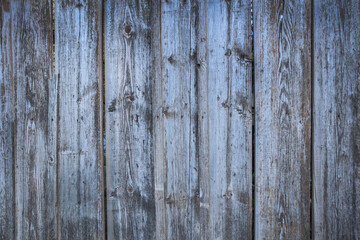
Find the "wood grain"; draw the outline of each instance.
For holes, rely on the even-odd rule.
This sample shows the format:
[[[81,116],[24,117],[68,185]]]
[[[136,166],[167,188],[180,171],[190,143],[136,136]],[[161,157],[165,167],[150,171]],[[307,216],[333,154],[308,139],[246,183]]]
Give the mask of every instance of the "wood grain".
[[[208,146],[209,176],[209,209],[210,215],[209,224],[210,238],[217,239],[250,239],[252,235],[252,131],[253,116],[252,111],[253,102],[252,85],[252,50],[251,27],[251,1],[207,1],[207,62],[208,66],[207,93]],[[200,109],[202,115],[205,110]]]
[[[9,11],[3,16],[8,16],[7,34],[7,52],[5,56],[9,62],[4,65],[7,71],[6,78],[11,84],[11,89],[7,89],[12,96],[13,141],[8,145],[13,147],[13,158],[7,160],[12,160],[15,167],[12,173],[15,183],[14,193],[16,197],[14,204],[15,208],[15,214],[14,219],[7,219],[8,222],[15,221],[15,234],[14,239],[54,239],[56,232],[56,171],[54,163],[55,144],[55,137],[52,119],[56,121],[51,99],[57,96],[52,95],[54,88],[52,75],[53,55],[52,48],[53,38],[51,21],[52,17],[50,1],[37,2],[33,1],[13,1],[6,3]]]
[[[208,30],[207,1],[193,1],[192,6],[192,34],[195,34],[194,48],[195,48],[193,59],[195,66],[195,77],[196,79],[194,87],[196,90],[197,108],[196,113],[197,128],[195,129],[197,138],[196,148],[197,150],[197,166],[192,167],[198,171],[198,187],[195,206],[196,206],[195,214],[193,216],[193,237],[199,239],[210,239],[210,211],[209,207],[210,203],[210,177],[209,154],[209,107],[208,100],[209,96],[208,91],[209,68],[208,63],[208,53],[207,49],[208,43],[208,38],[207,34]]]
[[[155,58],[155,62],[160,61],[160,66],[156,65],[157,78],[154,79],[153,109],[154,113],[155,173],[157,235],[158,239],[204,239],[215,238],[234,239],[251,237],[251,188],[252,132],[252,101],[251,16],[251,7],[250,2],[189,1],[191,2],[164,1],[161,5],[161,17],[160,22],[161,36],[160,57]]]
[[[359,29],[360,19],[360,1],[314,1],[314,8],[314,120],[314,170],[313,174],[314,184],[313,192],[314,206],[314,239],[360,239],[360,111],[360,33]]]
[[[57,197],[58,239],[104,239],[103,188],[103,172],[102,149],[103,144],[102,133],[102,93],[102,40],[101,33],[102,5],[101,1],[63,1],[55,0],[55,68],[58,84],[57,115],[58,113],[57,126]]]
[[[254,1],[255,73],[255,172],[255,239],[310,239],[310,210],[311,151],[311,0],[299,1],[291,0],[289,1]]]
[[[311,239],[360,239],[360,98],[360,2],[355,0],[344,1],[280,0],[269,1],[171,0],[152,1],[140,0],[106,1],[64,0],[2,0],[0,8],[0,239],[106,239],[148,239]],[[106,207],[104,202],[103,163],[103,111],[106,119]],[[254,13],[254,55],[251,22],[251,9]],[[105,60],[105,85],[102,77],[103,53]],[[107,212],[107,233],[105,227],[105,207]]]
[[[191,239],[191,211],[192,199],[195,197],[197,188],[194,185],[190,176],[196,173],[194,169],[190,169],[191,160],[193,153],[192,151],[194,144],[192,140],[192,115],[191,111],[194,100],[191,96],[193,85],[190,72],[191,67],[190,30],[190,1],[161,1],[161,49],[159,61],[161,62],[161,78],[154,81],[161,81],[161,96],[157,95],[162,101],[158,114],[162,114],[162,127],[161,132],[162,142],[162,159],[164,171],[164,189],[165,213],[162,214],[165,218],[165,239]]]
[[[13,172],[14,168],[13,161],[13,138],[14,126],[13,122],[14,118],[13,111],[13,95],[12,64],[12,53],[11,30],[11,19],[10,4],[4,1],[0,5],[0,239],[14,239],[15,235],[14,206],[14,189]]]
[[[106,82],[106,136],[107,146],[106,150],[107,168],[107,195],[108,235],[109,239],[154,239],[156,218],[155,214],[153,149],[152,112],[152,84],[153,86],[151,45],[152,23],[152,9],[155,5],[150,1],[130,1],[106,1],[105,8],[105,60],[106,68],[105,72]]]
[[[162,71],[161,48],[162,44],[161,37],[161,3],[159,4],[155,4],[153,8],[152,20],[153,24],[151,34],[152,39],[151,44],[152,52],[151,50],[153,70],[151,74],[152,78],[152,116],[153,136],[154,172],[155,212],[156,216],[155,235],[155,239],[167,239],[166,230],[166,219],[165,215],[166,211],[165,194],[165,177],[166,170],[165,166],[164,153],[163,129],[164,121],[164,116],[162,113],[162,108],[163,100],[162,96],[163,86],[162,88],[163,82],[161,81],[162,75]]]

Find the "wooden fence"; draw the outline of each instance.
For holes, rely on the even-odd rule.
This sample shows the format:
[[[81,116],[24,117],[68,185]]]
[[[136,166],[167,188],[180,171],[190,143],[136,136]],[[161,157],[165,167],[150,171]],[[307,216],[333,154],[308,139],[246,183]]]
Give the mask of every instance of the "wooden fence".
[[[43,0],[1,0],[0,12],[0,239],[301,239],[360,239],[360,0],[354,0],[161,0]]]

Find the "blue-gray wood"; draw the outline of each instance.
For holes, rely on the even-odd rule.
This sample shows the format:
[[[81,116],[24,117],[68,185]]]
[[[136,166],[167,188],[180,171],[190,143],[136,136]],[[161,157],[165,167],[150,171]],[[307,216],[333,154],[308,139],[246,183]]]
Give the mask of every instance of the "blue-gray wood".
[[[252,230],[252,162],[252,125],[253,121],[251,11],[251,1],[183,1],[139,2],[130,0],[118,2],[106,0],[105,7],[106,133],[108,235],[110,239],[154,239],[204,239],[219,238],[226,239],[251,238]]]
[[[3,74],[1,78],[4,84],[2,86],[3,100],[8,101],[4,105],[4,114],[1,118],[3,125],[1,129],[5,133],[1,135],[5,143],[5,152],[0,162],[5,164],[1,169],[5,174],[0,186],[5,183],[6,189],[3,193],[1,186],[1,201],[5,200],[5,205],[1,204],[0,214],[6,213],[6,218],[2,219],[0,235],[2,239],[54,239],[56,235],[56,170],[54,162],[55,152],[55,132],[54,123],[56,122],[55,111],[53,104],[56,99],[56,95],[54,91],[53,67],[53,41],[51,1],[36,2],[32,1],[2,1],[2,61]],[[16,198],[11,204],[12,193]],[[10,215],[13,210],[14,215]]]
[[[360,239],[360,30],[360,1],[354,0],[276,0],[272,1],[230,0],[106,0],[102,1],[90,0],[2,0],[0,8],[0,239],[106,239],[184,239],[311,239]],[[106,205],[104,201],[103,113],[106,120]],[[251,11],[254,15],[254,42],[252,37]]]
[[[13,173],[14,165],[13,146],[14,118],[12,101],[13,103],[13,86],[11,66],[12,66],[12,60],[11,23],[11,11],[9,2],[2,1],[0,5],[0,239],[14,239],[15,235],[14,202],[14,188]]]
[[[153,18],[157,17],[153,10],[156,6],[156,2],[141,0],[143,1],[106,1],[104,21],[105,33],[105,76],[106,80],[105,93],[106,130],[107,208],[107,234],[109,239],[154,239],[156,221],[154,191],[153,136],[152,125],[152,89],[154,78],[152,74],[152,54],[158,53],[156,48],[152,50]]]
[[[312,0],[292,0],[286,1],[279,0],[275,1],[254,1],[254,10],[255,66],[255,220],[255,239],[310,239],[311,173],[311,4]]]
[[[57,150],[56,154],[57,178],[57,239],[104,239],[105,230],[103,198],[102,121],[102,2],[94,0],[85,1],[69,0],[65,1],[55,0],[55,75],[57,79]]]
[[[314,30],[313,34],[314,48],[314,109],[314,126],[313,137],[314,150],[313,157],[314,165],[313,178],[314,222],[313,231],[315,239],[360,239],[360,98],[360,1],[356,0],[348,1],[336,1],[324,0],[322,1],[314,1]]]

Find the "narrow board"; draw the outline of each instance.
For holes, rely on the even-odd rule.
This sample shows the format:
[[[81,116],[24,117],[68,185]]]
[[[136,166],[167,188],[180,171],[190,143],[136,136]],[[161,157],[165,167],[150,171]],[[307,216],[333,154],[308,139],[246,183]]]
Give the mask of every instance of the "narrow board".
[[[6,59],[4,80],[8,82],[7,94],[12,96],[10,100],[12,116],[4,119],[11,119],[13,126],[13,139],[9,138],[8,146],[12,147],[12,159],[14,168],[11,174],[15,183],[14,193],[16,197],[14,201],[15,213],[14,219],[7,219],[8,224],[15,220],[15,234],[14,239],[54,239],[56,235],[56,167],[54,163],[55,149],[55,134],[54,122],[56,122],[53,100],[56,100],[52,75],[53,69],[53,38],[51,5],[50,1],[22,1],[3,1],[3,7],[7,7],[8,12],[3,15],[7,19],[2,23],[7,24],[4,29],[5,33],[3,41],[6,41],[4,60]],[[4,183],[11,183],[8,177]],[[11,203],[8,202],[9,210],[11,210]],[[8,126],[7,131],[11,131],[11,126]]]
[[[326,0],[324,1],[314,1],[314,103],[314,135],[313,149],[314,167],[313,176],[314,186],[313,190],[314,208],[314,225],[313,230],[315,239],[360,239],[360,110],[360,33],[359,29],[360,21],[360,1],[334,1]]]
[[[11,30],[11,18],[10,3],[3,0],[0,4],[0,239],[14,239],[15,222],[14,219],[14,186],[13,171],[14,167],[13,160],[13,134],[14,128],[13,121],[14,117],[13,112],[13,85],[11,69],[12,63],[12,53]]]
[[[204,146],[200,145],[199,149],[206,148],[208,165],[203,167],[208,167],[208,175],[201,176],[200,181],[208,181],[209,190],[200,188],[200,199],[203,193],[208,193],[208,202],[203,202],[201,208],[209,208],[209,238],[216,239],[252,239],[252,142],[253,106],[252,71],[253,63],[251,25],[251,0],[244,1],[207,1],[206,17],[207,73],[206,85],[200,84],[206,88],[198,91],[206,91],[206,105],[201,105],[199,111],[200,126],[206,120],[208,143]]]
[[[109,239],[155,239],[155,226],[156,220],[155,216],[153,146],[152,127],[152,87],[153,83],[152,68],[151,37],[153,29],[152,8],[156,6],[156,2],[141,0],[142,1],[128,0],[124,1],[106,1],[104,22],[105,32],[105,83],[106,141],[107,197],[107,218],[108,222],[107,233]]]
[[[160,239],[190,239],[192,227],[191,216],[192,200],[196,195],[197,189],[190,177],[197,172],[190,167],[194,152],[192,150],[195,143],[192,140],[192,125],[194,122],[191,113],[192,105],[195,101],[191,96],[191,90],[194,84],[194,79],[191,78],[191,56],[190,1],[167,1],[163,0],[161,3],[161,27],[160,31],[161,43],[159,55],[156,61],[160,61],[161,65],[161,78],[155,79],[156,85],[161,87],[155,91],[154,98],[159,98],[161,102],[160,106],[156,106],[156,116],[161,116],[161,131],[155,135],[161,138],[162,153],[158,157],[156,163],[160,163],[164,174],[162,183],[155,182],[155,186],[163,185],[164,196],[160,201],[164,201],[164,212],[158,217],[163,217],[165,222],[163,227],[166,229],[161,230],[164,234]]]
[[[57,209],[58,239],[104,239],[105,230],[103,208],[103,172],[102,149],[103,144],[102,133],[102,110],[101,106],[102,100],[102,23],[102,1],[81,1],[69,0],[65,1],[55,0],[55,69],[58,87],[57,95],[57,163]]]
[[[255,75],[255,190],[255,239],[310,239],[311,203],[311,92],[311,0],[296,1],[298,0],[279,1],[254,1]]]

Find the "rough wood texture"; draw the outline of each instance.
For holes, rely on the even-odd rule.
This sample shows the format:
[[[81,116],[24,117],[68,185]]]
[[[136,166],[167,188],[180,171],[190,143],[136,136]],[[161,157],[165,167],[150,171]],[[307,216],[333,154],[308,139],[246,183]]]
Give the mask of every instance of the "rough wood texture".
[[[107,239],[310,239],[311,235],[315,239],[360,239],[360,30],[360,2],[355,0],[286,0],[263,1],[239,0],[160,0],[106,0],[102,1],[90,0],[1,0],[0,9],[0,239],[105,239],[103,168],[102,34],[105,30],[105,94],[107,177]],[[253,58],[251,32],[251,6],[253,2],[255,50]],[[252,159],[255,159],[255,201],[252,195]],[[102,11],[105,15],[102,29]]]
[[[153,142],[154,166],[155,208],[156,219],[155,232],[155,239],[166,239],[165,230],[166,230],[165,223],[166,225],[165,209],[166,205],[164,192],[165,186],[165,168],[163,154],[164,150],[163,145],[163,131],[162,133],[164,119],[161,108],[163,100],[162,99],[162,90],[161,71],[162,67],[161,54],[161,34],[160,36],[161,28],[161,4],[155,4],[153,8],[152,20],[153,24],[151,34],[152,42],[151,42],[153,66],[153,70],[151,74],[152,78],[152,104]]]
[[[54,162],[55,142],[53,123],[55,113],[52,103],[56,96],[51,94],[53,89],[52,68],[53,57],[52,50],[53,39],[51,6],[49,1],[38,2],[34,1],[12,1],[7,3],[8,12],[3,16],[8,16],[6,30],[7,34],[4,39],[7,43],[7,52],[4,56],[7,60],[5,65],[6,71],[5,81],[11,81],[11,88],[7,94],[12,94],[12,109],[14,129],[13,136],[13,163],[15,167],[12,173],[15,183],[15,235],[14,239],[54,239],[56,232],[56,174]],[[7,219],[8,223],[13,220]],[[8,178],[6,183],[10,183]]]
[[[203,239],[214,238],[234,239],[251,237],[251,188],[252,130],[252,90],[251,27],[250,23],[251,9],[250,1],[243,2],[197,1],[162,1],[161,6],[160,28],[161,36],[160,56],[154,59],[161,64],[155,67],[153,102],[154,121],[156,213],[156,235],[158,239]]]
[[[314,206],[314,226],[313,230],[315,239],[360,239],[360,110],[360,33],[359,29],[360,21],[360,1],[334,1],[326,0],[324,1],[314,1],[314,134],[314,170],[313,174],[314,184],[313,192]]]
[[[209,180],[210,178],[209,155],[209,118],[208,112],[210,107],[208,103],[208,79],[209,75],[208,66],[208,53],[207,49],[208,41],[207,33],[208,29],[207,6],[207,1],[194,1],[192,4],[192,29],[191,33],[196,37],[195,41],[192,41],[192,47],[195,48],[193,59],[195,66],[194,73],[195,71],[196,84],[194,87],[196,91],[197,103],[196,115],[197,127],[195,129],[195,133],[197,137],[196,150],[197,148],[197,165],[191,167],[197,169],[198,175],[194,176],[198,178],[198,190],[195,204],[196,208],[193,218],[194,223],[193,232],[194,239],[210,239],[210,213],[209,209],[210,199],[210,189],[211,185]]]
[[[254,1],[255,73],[255,130],[256,134],[255,139],[255,238],[260,239],[310,239],[310,211],[311,145],[311,0],[295,1],[278,1]]]
[[[208,1],[207,6],[207,69],[208,73],[207,86],[207,110],[200,109],[201,123],[205,112],[208,126],[208,138],[209,190],[209,206],[205,203],[202,207],[209,207],[210,217],[209,221],[210,238],[217,239],[250,239],[252,234],[252,205],[252,123],[253,119],[252,110],[253,103],[252,86],[252,50],[251,27],[251,1]]]
[[[106,109],[106,136],[107,146],[106,150],[107,168],[107,201],[108,235],[109,239],[155,239],[155,227],[154,170],[152,146],[153,142],[152,133],[152,57],[151,53],[152,7],[156,4],[149,1],[139,1],[129,0],[127,1],[106,1],[105,8],[105,55],[106,99],[105,103]]]
[[[0,5],[0,239],[14,239],[14,223],[14,200],[13,161],[13,118],[14,120],[12,100],[13,102],[13,94],[12,67],[12,58],[11,25],[11,16],[10,5],[8,2],[2,1]]]
[[[161,78],[154,81],[161,81],[161,95],[155,95],[162,100],[162,104],[156,113],[158,115],[162,115],[162,155],[160,156],[163,160],[164,176],[164,189],[165,213],[162,215],[165,216],[165,239],[190,239],[192,226],[191,223],[191,210],[192,200],[196,195],[197,188],[191,181],[190,175],[197,174],[195,170],[190,168],[193,147],[192,134],[192,124],[191,107],[195,100],[191,98],[191,91],[194,79],[191,79],[190,71],[191,67],[190,30],[190,1],[161,1],[161,48],[159,61],[161,61]]]
[[[57,239],[103,239],[105,230],[103,216],[103,190],[102,133],[101,108],[102,96],[101,92],[102,80],[102,50],[101,33],[102,5],[101,1],[65,1],[55,0],[55,51],[56,73],[58,84],[57,110],[58,114],[57,125],[57,179],[58,189],[57,193],[58,201],[58,232]]]

